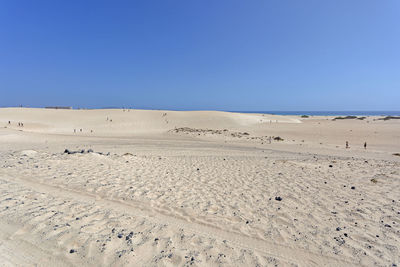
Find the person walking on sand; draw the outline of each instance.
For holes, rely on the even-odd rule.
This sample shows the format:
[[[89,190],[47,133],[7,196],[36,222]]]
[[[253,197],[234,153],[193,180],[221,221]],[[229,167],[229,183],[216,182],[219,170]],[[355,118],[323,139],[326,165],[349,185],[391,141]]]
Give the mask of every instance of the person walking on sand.
[[[349,144],[347,140],[346,142],[346,149],[350,148],[349,147]]]
[[[365,142],[364,145],[364,149],[368,148],[367,147],[367,142]]]

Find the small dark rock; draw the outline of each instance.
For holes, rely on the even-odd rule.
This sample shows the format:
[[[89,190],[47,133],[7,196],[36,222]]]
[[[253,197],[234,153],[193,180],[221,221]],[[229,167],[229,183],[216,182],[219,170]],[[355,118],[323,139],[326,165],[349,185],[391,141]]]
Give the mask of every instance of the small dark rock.
[[[279,197],[275,197],[275,200],[280,201],[282,200],[282,198],[278,196]]]
[[[76,250],[72,249],[68,252],[71,254],[76,252]]]
[[[124,236],[122,234],[118,234],[118,238],[122,238]]]
[[[329,165],[330,168],[334,167],[332,166],[334,165]]]
[[[355,186],[352,186],[351,189],[354,190],[355,190]]]

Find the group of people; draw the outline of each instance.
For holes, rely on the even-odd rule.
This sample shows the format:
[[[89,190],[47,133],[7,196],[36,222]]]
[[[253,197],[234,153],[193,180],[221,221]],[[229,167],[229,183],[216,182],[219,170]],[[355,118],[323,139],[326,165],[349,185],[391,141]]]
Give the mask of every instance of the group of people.
[[[80,130],[79,128],[79,132],[83,132],[83,131],[82,127]],[[74,133],[78,132],[76,131],[78,130],[74,129]],[[90,130],[91,133],[93,133],[93,130]]]
[[[22,122],[18,122],[18,127],[23,127],[24,125]],[[11,121],[8,121],[8,124],[11,125]]]
[[[349,143],[350,142],[346,141],[346,149],[350,148]],[[368,148],[367,147],[367,142],[364,142],[364,149]]]

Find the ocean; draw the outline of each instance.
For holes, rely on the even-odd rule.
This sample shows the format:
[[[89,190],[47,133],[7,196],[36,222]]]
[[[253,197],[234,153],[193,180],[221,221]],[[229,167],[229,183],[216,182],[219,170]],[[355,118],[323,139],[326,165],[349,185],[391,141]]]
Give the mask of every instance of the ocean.
[[[275,115],[298,115],[319,116],[345,116],[349,115],[360,116],[400,116],[400,111],[232,111],[230,112],[249,113],[274,114]]]

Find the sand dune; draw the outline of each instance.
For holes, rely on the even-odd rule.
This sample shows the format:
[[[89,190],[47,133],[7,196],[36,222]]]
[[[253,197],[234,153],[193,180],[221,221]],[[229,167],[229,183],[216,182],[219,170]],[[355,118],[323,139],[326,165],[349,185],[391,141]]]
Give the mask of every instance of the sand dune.
[[[193,266],[387,266],[400,263],[400,190],[400,157],[392,155],[400,150],[400,121],[377,121],[374,116],[363,120],[332,121],[331,117],[301,118],[297,116],[284,116],[207,111],[85,110],[0,109],[0,261],[5,265],[22,265],[69,266],[74,265]],[[350,141],[350,149],[343,148],[345,140]],[[363,141],[368,141],[368,149],[363,148]],[[278,135],[284,141],[274,141]],[[64,153],[65,149],[79,153]]]

